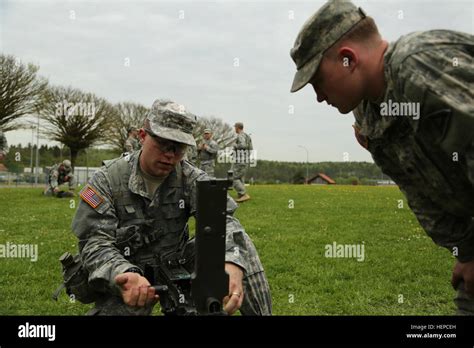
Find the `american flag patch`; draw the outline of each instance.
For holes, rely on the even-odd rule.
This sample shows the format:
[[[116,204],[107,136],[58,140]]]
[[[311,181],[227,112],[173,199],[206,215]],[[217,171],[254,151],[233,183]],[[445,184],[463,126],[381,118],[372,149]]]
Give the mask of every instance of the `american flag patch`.
[[[103,201],[103,199],[91,186],[87,185],[80,193],[80,197],[94,209],[98,207]]]

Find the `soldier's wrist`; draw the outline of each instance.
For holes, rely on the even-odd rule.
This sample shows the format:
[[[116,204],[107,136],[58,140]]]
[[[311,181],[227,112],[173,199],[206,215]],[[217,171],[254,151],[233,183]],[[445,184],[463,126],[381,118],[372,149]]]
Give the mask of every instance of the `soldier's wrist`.
[[[140,268],[136,267],[132,267],[128,269],[123,273],[131,272],[133,273],[137,273],[141,275],[142,276],[144,275],[143,272]]]

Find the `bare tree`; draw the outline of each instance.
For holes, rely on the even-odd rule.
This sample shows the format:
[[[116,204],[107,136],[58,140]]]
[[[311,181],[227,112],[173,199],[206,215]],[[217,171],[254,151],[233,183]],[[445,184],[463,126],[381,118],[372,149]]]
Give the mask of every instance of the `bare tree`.
[[[203,133],[206,128],[210,128],[213,134],[213,138],[218,144],[220,148],[224,148],[228,146],[234,142],[236,135],[233,127],[223,121],[222,119],[214,117],[199,117],[196,125],[193,131],[193,135],[199,145],[203,138]]]
[[[131,127],[135,127],[139,128],[142,127],[144,120],[149,109],[139,104],[129,102],[125,102],[114,105],[114,120],[106,136],[107,138],[107,142],[113,146],[117,150],[121,152],[124,151],[124,147],[128,136],[127,130]]]
[[[110,125],[114,119],[114,111],[112,106],[106,101],[91,93],[86,93],[80,90],[67,87],[53,87],[48,89],[47,94],[47,101],[40,114],[41,118],[47,122],[43,127],[43,132],[49,139],[57,141],[69,147],[71,154],[71,162],[74,167],[77,156],[80,151],[88,148],[93,145],[106,143],[106,139],[104,135],[109,129]]]
[[[32,64],[24,64],[10,55],[0,55],[0,129],[7,131],[21,128],[21,126],[17,121],[20,117],[37,112],[42,106],[44,102],[44,93],[48,84],[47,80],[36,75],[39,67]]]

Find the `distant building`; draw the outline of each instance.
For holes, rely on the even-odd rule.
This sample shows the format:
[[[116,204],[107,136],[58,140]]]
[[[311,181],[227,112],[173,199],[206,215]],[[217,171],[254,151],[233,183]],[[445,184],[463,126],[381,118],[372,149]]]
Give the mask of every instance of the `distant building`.
[[[331,178],[325,174],[323,173],[319,173],[307,180],[307,184],[320,185],[336,184],[336,182]]]
[[[376,182],[378,186],[389,186],[396,185],[396,183],[394,181],[390,180],[377,180],[377,182]]]

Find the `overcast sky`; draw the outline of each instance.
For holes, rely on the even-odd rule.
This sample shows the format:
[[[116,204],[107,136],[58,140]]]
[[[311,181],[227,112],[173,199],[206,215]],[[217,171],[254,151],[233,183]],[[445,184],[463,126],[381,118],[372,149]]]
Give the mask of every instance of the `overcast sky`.
[[[77,87],[85,91],[91,91],[113,103],[127,101],[141,103],[149,108],[156,98],[169,98],[184,105],[196,115],[220,117],[231,125],[238,120],[244,122],[246,131],[251,134],[260,159],[292,161],[306,161],[306,151],[297,145],[308,148],[310,161],[343,161],[343,153],[348,153],[350,161],[372,161],[371,156],[356,143],[351,126],[353,122],[352,114],[342,115],[325,104],[317,104],[312,89],[308,86],[295,95],[289,93],[295,69],[289,53],[300,27],[324,2],[318,1],[102,1],[10,1],[0,0],[0,49],[3,54],[11,54],[26,62],[32,62],[40,66],[40,74],[48,78],[52,84]],[[383,36],[390,42],[409,32],[433,29],[451,29],[474,33],[474,2],[470,0],[440,1],[378,1],[353,1],[375,19]],[[28,143],[31,139],[31,131],[15,131],[6,133],[9,144]],[[292,105],[295,113],[289,113]]]

